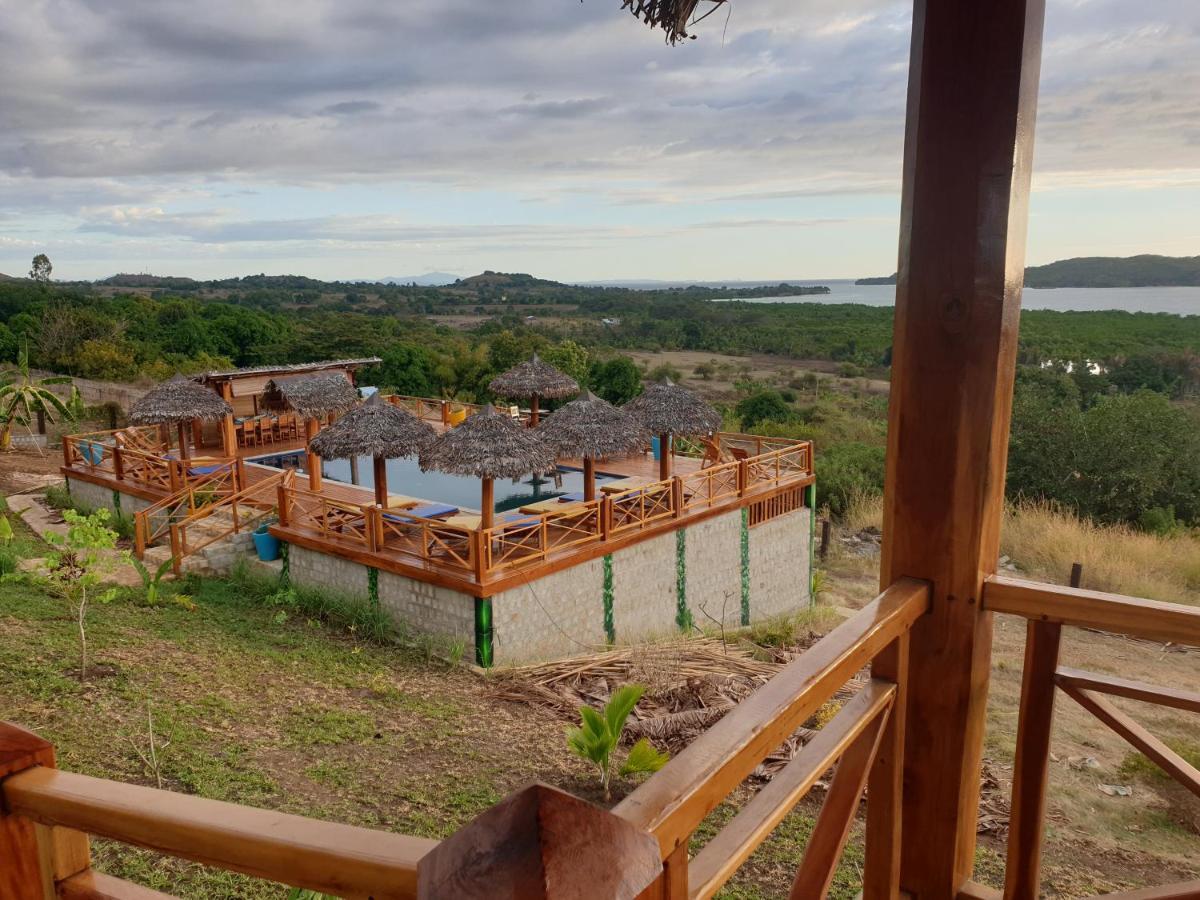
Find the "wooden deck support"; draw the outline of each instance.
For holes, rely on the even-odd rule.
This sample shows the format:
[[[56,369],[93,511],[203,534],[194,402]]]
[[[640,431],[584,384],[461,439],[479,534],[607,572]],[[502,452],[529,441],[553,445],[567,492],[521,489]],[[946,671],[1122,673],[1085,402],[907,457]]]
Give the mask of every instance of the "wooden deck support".
[[[885,586],[905,575],[933,583],[932,613],[912,630],[906,735],[901,886],[920,900],[951,900],[972,875],[992,625],[980,602],[983,579],[996,568],[1015,361],[1044,0],[1003,0],[982,4],[945,0],[915,0],[910,69],[888,443],[881,581]]]

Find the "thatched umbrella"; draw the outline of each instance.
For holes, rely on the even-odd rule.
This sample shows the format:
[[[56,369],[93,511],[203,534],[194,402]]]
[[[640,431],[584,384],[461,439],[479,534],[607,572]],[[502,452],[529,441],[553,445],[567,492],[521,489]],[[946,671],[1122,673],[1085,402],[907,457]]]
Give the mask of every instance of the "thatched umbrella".
[[[310,443],[310,450],[321,457],[332,459],[352,459],[358,456],[371,456],[373,460],[375,498],[377,503],[386,508],[387,504],[386,463],[387,459],[414,456],[430,444],[436,435],[432,427],[405,410],[387,403],[376,393],[363,404],[351,410],[319,433]]]
[[[584,499],[589,502],[595,498],[595,458],[628,456],[644,451],[649,443],[649,433],[636,418],[586,390],[580,397],[567,403],[556,411],[539,427],[538,432],[542,439],[559,454],[582,457],[584,462]]]
[[[667,41],[673,45],[682,39],[695,39],[688,31],[688,27],[706,18],[718,9],[726,0],[708,0],[710,6],[701,14],[697,16],[696,11],[703,0],[622,0],[622,8],[627,8],[639,19],[652,28],[660,28],[665,32]]]
[[[185,433],[185,425],[197,420],[207,421],[220,419],[232,413],[230,405],[211,390],[181,375],[177,375],[171,379],[156,386],[136,401],[130,408],[129,421],[137,425],[176,425],[178,429],[180,459],[190,458]]]
[[[536,432],[523,428],[509,416],[502,414],[489,404],[456,427],[445,432],[421,452],[419,460],[422,469],[481,478],[481,528],[492,528],[494,507],[493,479],[498,478],[517,478],[530,474],[541,474],[555,469],[555,453]]]
[[[660,464],[660,479],[665,480],[671,476],[670,435],[688,435],[709,434],[719,429],[722,421],[720,414],[695,393],[665,378],[660,382],[647,385],[642,394],[627,403],[623,408],[638,419],[648,430],[659,436]]]
[[[536,352],[531,359],[515,366],[493,379],[489,384],[489,389],[498,396],[507,398],[526,399],[530,401],[530,427],[536,427],[539,421],[539,399],[555,399],[575,395],[579,390],[579,384],[573,379],[553,366],[541,361]]]
[[[344,375],[336,372],[317,373],[275,377],[266,384],[262,397],[263,403],[267,409],[275,411],[291,410],[305,420],[305,438],[310,444],[320,431],[320,419],[332,413],[338,413],[353,408],[359,399],[357,390]],[[314,490],[320,490],[320,457],[309,450],[306,463],[310,486]],[[357,456],[351,459],[352,482],[357,483]]]

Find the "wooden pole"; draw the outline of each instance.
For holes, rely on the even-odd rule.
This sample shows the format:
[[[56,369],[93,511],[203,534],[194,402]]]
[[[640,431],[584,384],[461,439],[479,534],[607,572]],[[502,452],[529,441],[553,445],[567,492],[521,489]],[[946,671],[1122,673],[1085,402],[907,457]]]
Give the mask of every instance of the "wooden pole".
[[[671,477],[672,460],[670,450],[670,434],[659,434],[659,480],[665,481]]]
[[[539,397],[535,395],[531,398],[530,415],[528,426],[532,428],[537,426],[540,420],[539,409]]]
[[[238,450],[234,418],[232,412],[222,418],[221,428],[222,454],[227,457],[232,457],[238,455]],[[233,395],[231,382],[223,382],[220,387],[221,396],[232,406]]]
[[[179,458],[186,461],[190,456],[186,434],[187,429],[185,423],[181,421],[177,425],[178,435],[178,442]]]
[[[309,489],[314,492],[320,492],[322,487],[321,460],[319,456],[308,449],[306,453],[306,461],[305,468],[309,482]],[[313,417],[306,420],[306,442],[310,444],[319,432],[321,424],[317,418]]]
[[[357,456],[352,456],[349,461],[350,477],[351,483],[357,486],[360,482],[359,464]]]
[[[494,483],[492,478],[482,478],[481,519],[481,529],[484,530],[490,529],[493,525],[494,519]]]
[[[932,582],[931,611],[912,628],[905,754],[901,888],[924,900],[948,900],[972,876],[992,630],[991,614],[980,611],[983,578],[996,570],[1014,375],[1044,0],[1009,0],[981,5],[947,0],[916,0],[910,65],[881,568],[882,585],[907,575]]]
[[[595,463],[593,457],[585,456],[583,460],[584,464],[584,468],[583,472],[584,478],[584,500],[589,502],[595,499],[596,488],[595,479]]]
[[[376,503],[385,510],[388,506],[388,498],[386,465],[387,459],[377,456],[373,458],[373,475],[375,498]]]

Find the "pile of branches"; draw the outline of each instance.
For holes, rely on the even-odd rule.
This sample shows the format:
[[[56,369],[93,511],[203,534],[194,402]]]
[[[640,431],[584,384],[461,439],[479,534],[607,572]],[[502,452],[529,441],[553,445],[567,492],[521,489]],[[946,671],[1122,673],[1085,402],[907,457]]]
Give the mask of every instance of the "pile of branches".
[[[622,8],[630,10],[634,16],[652,28],[662,28],[666,35],[666,40],[673,45],[682,39],[695,39],[687,30],[689,26],[706,18],[727,0],[706,0],[711,3],[711,8],[701,16],[695,17],[695,10],[702,0],[622,0]]]
[[[630,743],[644,736],[674,756],[780,670],[785,663],[806,648],[801,646],[765,652],[760,648],[729,645],[715,638],[612,650],[590,656],[508,670],[496,683],[496,698],[542,706],[571,722],[578,721],[580,706],[603,707],[614,690],[627,683],[643,684],[648,689],[631,716],[623,739]],[[816,732],[816,727],[866,682],[862,673],[836,694],[830,705],[791,736],[755,770],[754,777],[769,781]]]

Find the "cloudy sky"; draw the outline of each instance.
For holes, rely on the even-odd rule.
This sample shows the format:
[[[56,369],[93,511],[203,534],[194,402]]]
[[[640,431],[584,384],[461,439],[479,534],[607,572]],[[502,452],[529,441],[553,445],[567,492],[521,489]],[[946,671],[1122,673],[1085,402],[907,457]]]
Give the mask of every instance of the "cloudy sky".
[[[262,272],[371,279],[439,270],[468,275],[488,267],[568,280],[632,278],[747,279],[860,276],[894,270],[910,5],[882,0],[735,0],[698,27],[700,39],[672,48],[609,0],[407,0],[389,4],[366,0],[0,0],[0,272],[23,275],[34,252],[48,252],[59,278],[98,278],[120,271],[214,277]],[[1200,254],[1200,4],[1194,0],[1049,0],[1029,250],[1031,263],[1074,255]]]

